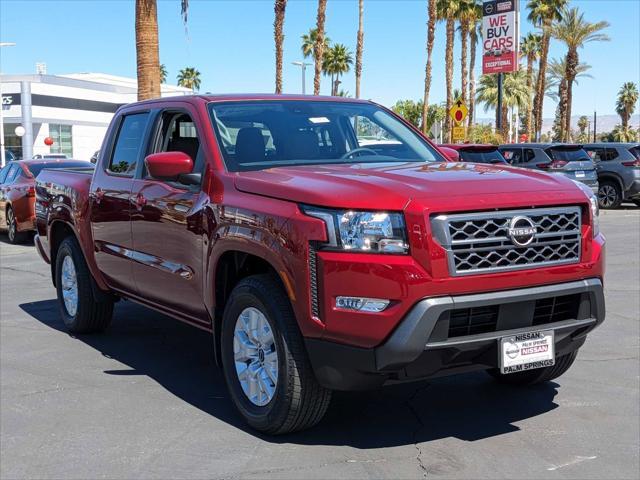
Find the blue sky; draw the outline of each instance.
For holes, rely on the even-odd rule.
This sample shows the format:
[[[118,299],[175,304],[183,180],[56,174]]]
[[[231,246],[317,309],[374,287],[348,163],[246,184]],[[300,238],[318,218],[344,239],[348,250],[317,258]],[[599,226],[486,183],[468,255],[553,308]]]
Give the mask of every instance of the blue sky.
[[[17,47],[1,48],[0,69],[4,73],[33,73],[37,62],[46,62],[50,73],[100,72],[135,77],[134,2],[129,0],[60,0],[56,1],[0,0],[0,40],[16,42]],[[180,69],[192,65],[202,73],[202,92],[272,92],[274,87],[273,0],[191,0],[188,28],[186,34],[180,15],[180,0],[159,0],[160,59],[168,68],[171,83]],[[362,91],[364,96],[390,106],[399,99],[419,99],[422,95],[425,57],[426,0],[365,0],[365,47]],[[581,60],[590,63],[592,79],[583,79],[575,89],[574,114],[591,114],[595,108],[601,114],[613,114],[616,94],[623,81],[640,81],[640,0],[573,0],[571,4],[580,7],[590,21],[607,20],[611,25],[607,32],[611,38],[611,42],[589,44],[580,52]],[[300,36],[315,24],[316,1],[312,0],[289,0],[285,25],[284,90],[290,93],[299,93],[301,71],[290,62],[301,59]],[[357,21],[357,0],[329,0],[327,12],[327,33],[333,41],[346,44],[355,52]],[[443,100],[445,95],[444,58],[444,25],[437,26],[431,98],[435,101]],[[342,86],[353,95],[355,88],[352,72],[344,78]],[[552,42],[551,57],[558,57],[565,52],[561,43]],[[555,105],[549,100],[545,105],[545,117],[553,117]],[[459,53],[455,51],[455,85],[459,85]],[[523,9],[521,30],[523,34],[531,29]],[[307,70],[307,91],[312,90],[312,70]],[[329,91],[329,79],[324,79],[323,91]]]

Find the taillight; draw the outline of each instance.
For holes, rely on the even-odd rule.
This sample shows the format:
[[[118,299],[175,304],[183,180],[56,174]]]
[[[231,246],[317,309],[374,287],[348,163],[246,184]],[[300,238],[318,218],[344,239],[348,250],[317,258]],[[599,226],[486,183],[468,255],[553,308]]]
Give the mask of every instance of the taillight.
[[[635,161],[625,162],[620,162],[625,166],[637,168],[640,168],[640,159],[636,159]]]
[[[553,160],[552,162],[548,163],[543,163],[537,164],[537,167],[543,169],[559,169],[565,166],[568,162],[563,160]]]
[[[31,187],[28,187],[26,196],[29,197],[35,197],[36,193],[35,188],[34,186],[29,186]]]

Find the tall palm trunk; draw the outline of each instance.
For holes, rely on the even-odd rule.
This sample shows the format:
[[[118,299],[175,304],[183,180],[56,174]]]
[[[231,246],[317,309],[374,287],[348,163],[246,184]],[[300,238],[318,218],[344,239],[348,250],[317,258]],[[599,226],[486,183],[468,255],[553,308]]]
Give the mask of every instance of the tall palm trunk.
[[[467,79],[468,73],[467,66],[468,48],[469,26],[469,20],[462,20],[460,23],[461,45],[461,99],[465,104],[467,100]]]
[[[570,141],[571,131],[572,98],[573,85],[577,74],[577,68],[579,63],[579,59],[577,50],[573,48],[570,48],[567,54],[566,61],[566,71],[565,75],[566,79],[566,96],[565,119],[564,129],[565,131],[565,141]]]
[[[360,99],[360,90],[362,71],[362,60],[364,44],[363,18],[364,12],[364,0],[359,0],[359,24],[357,35],[356,60],[355,68],[356,86],[355,97]]]
[[[546,72],[549,49],[550,41],[550,32],[551,20],[545,20],[543,28],[541,44],[541,50],[538,75],[536,86],[536,92],[534,100],[535,134],[537,139],[539,137],[542,127],[542,122],[543,106],[546,83]]]
[[[528,99],[526,117],[527,121],[526,126],[527,137],[529,142],[533,141],[532,140],[533,124],[533,105],[532,101],[533,77],[533,69],[535,60],[533,55],[527,55],[527,86],[529,90],[529,94]]]
[[[316,31],[317,31],[316,40],[314,47],[315,66],[314,77],[314,95],[320,95],[320,88],[325,42],[325,24],[327,0],[318,0],[317,20]]]
[[[275,62],[276,64],[275,93],[279,94],[282,93],[283,83],[282,79],[283,57],[283,45],[284,37],[283,30],[287,0],[275,0],[274,7],[275,16],[274,25],[274,36],[276,55]]]
[[[136,0],[136,13],[135,22],[136,44],[137,75],[138,89],[138,100],[145,100],[160,97],[160,71],[157,16],[157,5],[156,0]]]
[[[453,103],[453,88],[452,84],[453,78],[453,59],[454,37],[455,24],[454,18],[448,18],[446,21],[446,51],[445,55],[446,71],[446,87],[447,91],[446,104],[445,131],[447,140],[447,143],[451,143],[451,136],[452,132],[451,125],[451,118],[449,114],[449,111]]]
[[[567,96],[568,92],[566,79],[561,79],[558,92],[559,103],[558,104],[557,110],[559,117],[559,130],[560,128],[559,137],[560,141],[566,141],[567,134],[566,129],[566,113],[568,97]]]
[[[428,11],[427,34],[427,59],[425,71],[425,83],[422,116],[422,131],[426,136],[428,133],[427,117],[429,104],[429,98],[432,76],[432,55],[435,38],[435,30],[437,14],[437,0],[428,0]]]
[[[468,118],[468,125],[470,128],[473,124],[475,110],[475,98],[476,94],[475,77],[475,69],[477,45],[477,35],[475,27],[471,30],[470,39],[470,57],[469,80],[469,94],[468,111],[469,109]]]

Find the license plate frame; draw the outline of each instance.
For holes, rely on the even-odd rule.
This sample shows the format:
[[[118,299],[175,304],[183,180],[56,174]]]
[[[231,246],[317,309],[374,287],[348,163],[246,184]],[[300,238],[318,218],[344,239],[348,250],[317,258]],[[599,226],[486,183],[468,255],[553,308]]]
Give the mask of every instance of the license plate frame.
[[[535,330],[501,337],[498,341],[498,358],[501,374],[508,374],[521,372],[539,368],[549,367],[555,365],[555,334],[554,330]]]

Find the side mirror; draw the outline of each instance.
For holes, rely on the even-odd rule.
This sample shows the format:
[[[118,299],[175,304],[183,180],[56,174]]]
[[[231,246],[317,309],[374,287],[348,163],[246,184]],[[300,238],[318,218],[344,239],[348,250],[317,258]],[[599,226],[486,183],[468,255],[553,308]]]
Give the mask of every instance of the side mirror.
[[[459,162],[460,160],[459,153],[454,149],[447,147],[441,147],[443,146],[439,147],[439,148],[441,152],[449,162]]]
[[[155,178],[172,178],[191,173],[193,169],[193,161],[190,156],[183,152],[176,151],[151,154],[145,158],[145,163],[148,173]]]

